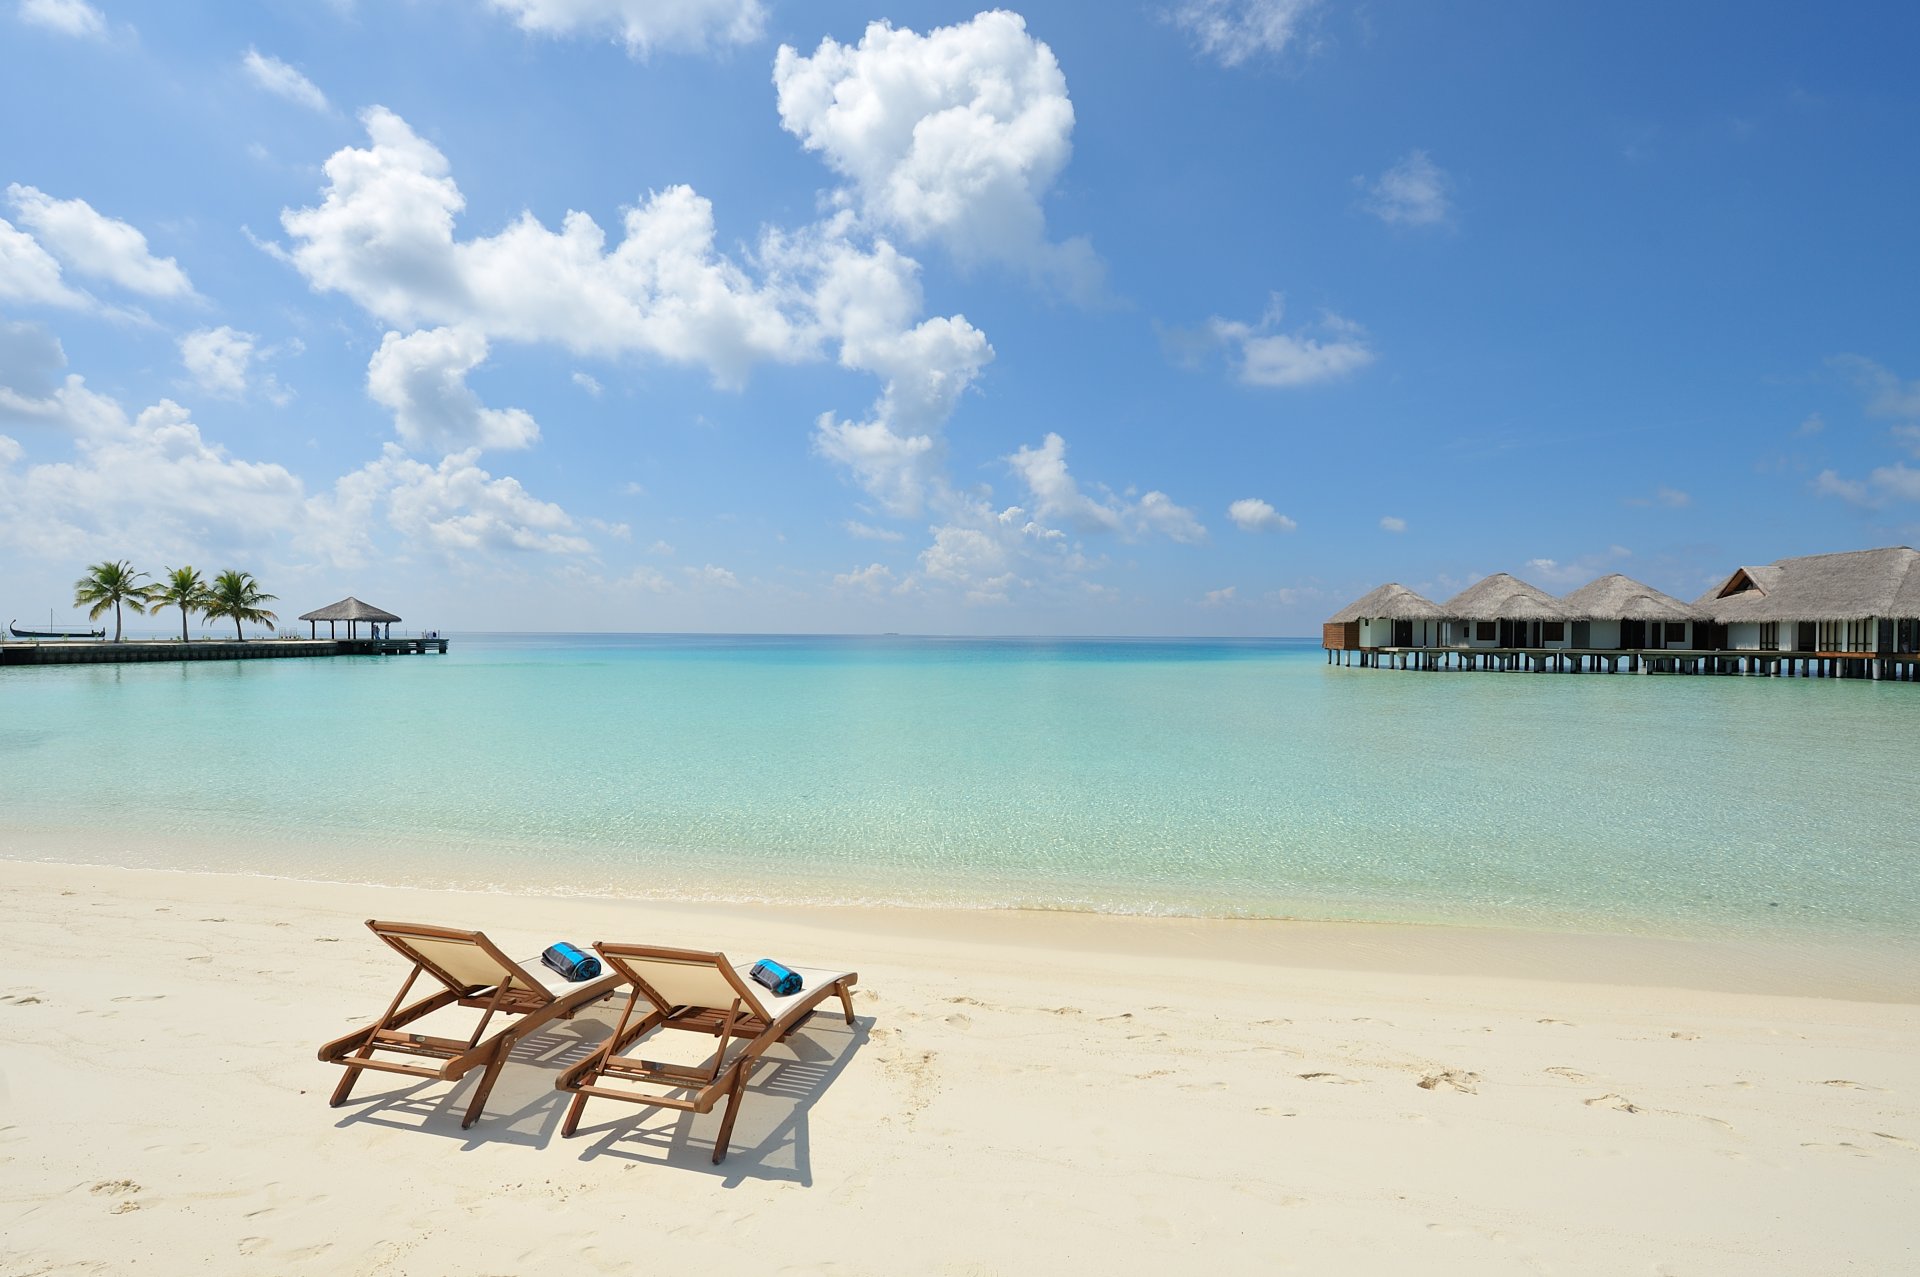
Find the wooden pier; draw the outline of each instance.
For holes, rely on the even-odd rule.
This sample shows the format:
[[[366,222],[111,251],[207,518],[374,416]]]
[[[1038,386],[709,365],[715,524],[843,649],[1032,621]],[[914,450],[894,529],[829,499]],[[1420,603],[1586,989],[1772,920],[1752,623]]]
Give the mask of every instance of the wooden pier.
[[[1382,646],[1327,649],[1328,664],[1353,667],[1424,670],[1479,670],[1534,673],[1661,673],[1920,681],[1920,653],[1855,651],[1767,651],[1711,649],[1594,649],[1507,647]]]
[[[277,659],[347,656],[447,653],[448,638],[402,638],[330,640],[277,638],[245,641],[57,641],[0,643],[0,666],[93,664],[186,661]]]

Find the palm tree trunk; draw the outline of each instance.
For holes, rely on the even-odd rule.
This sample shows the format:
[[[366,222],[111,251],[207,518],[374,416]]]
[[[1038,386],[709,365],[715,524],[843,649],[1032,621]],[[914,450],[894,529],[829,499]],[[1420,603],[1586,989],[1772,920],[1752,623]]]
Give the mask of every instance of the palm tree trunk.
[[[120,601],[116,598],[115,601],[115,610],[116,622],[114,639],[115,643],[120,643],[122,636],[122,617]]]
[[[182,619],[182,640],[183,644],[189,642],[188,633],[188,613],[185,604],[181,605]]]
[[[244,641],[244,637],[241,631],[241,622],[239,616],[235,615],[236,635],[236,641]]]

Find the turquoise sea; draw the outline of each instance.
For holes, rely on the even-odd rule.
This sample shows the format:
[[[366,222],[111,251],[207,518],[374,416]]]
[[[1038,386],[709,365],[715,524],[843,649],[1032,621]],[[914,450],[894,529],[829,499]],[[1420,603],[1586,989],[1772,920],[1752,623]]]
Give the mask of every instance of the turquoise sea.
[[[0,855],[356,881],[738,900],[890,903],[1236,916],[1409,920],[1672,934],[1920,936],[1919,685],[1707,677],[1417,673],[1329,668],[1309,641],[457,635],[447,656],[0,669]],[[60,831],[85,832],[89,855],[77,856]]]

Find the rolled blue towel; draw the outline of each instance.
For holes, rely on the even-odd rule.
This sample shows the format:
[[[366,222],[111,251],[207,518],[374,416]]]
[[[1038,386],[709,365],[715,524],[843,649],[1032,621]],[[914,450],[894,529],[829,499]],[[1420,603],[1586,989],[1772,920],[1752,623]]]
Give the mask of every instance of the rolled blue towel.
[[[761,959],[751,970],[751,979],[769,989],[777,996],[786,997],[800,992],[803,987],[802,978],[795,972],[781,964],[770,959]]]
[[[542,963],[571,982],[579,982],[593,979],[601,975],[601,964],[597,957],[563,940],[546,949],[541,956]]]

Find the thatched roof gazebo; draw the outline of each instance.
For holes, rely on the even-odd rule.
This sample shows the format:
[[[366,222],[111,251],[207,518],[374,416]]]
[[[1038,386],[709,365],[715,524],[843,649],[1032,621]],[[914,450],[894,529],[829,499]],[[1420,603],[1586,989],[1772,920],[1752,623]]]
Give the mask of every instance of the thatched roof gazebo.
[[[336,636],[335,625],[343,620],[349,624],[349,639],[356,637],[355,628],[362,621],[371,625],[388,624],[400,621],[401,617],[368,604],[354,597],[350,596],[329,606],[301,615],[299,619],[310,621],[311,635],[317,639],[317,622],[323,620],[329,623],[331,639]]]
[[[1682,622],[1705,619],[1696,608],[1674,597],[1619,573],[1613,573],[1602,577],[1565,596],[1561,601],[1575,621],[1603,621]]]

